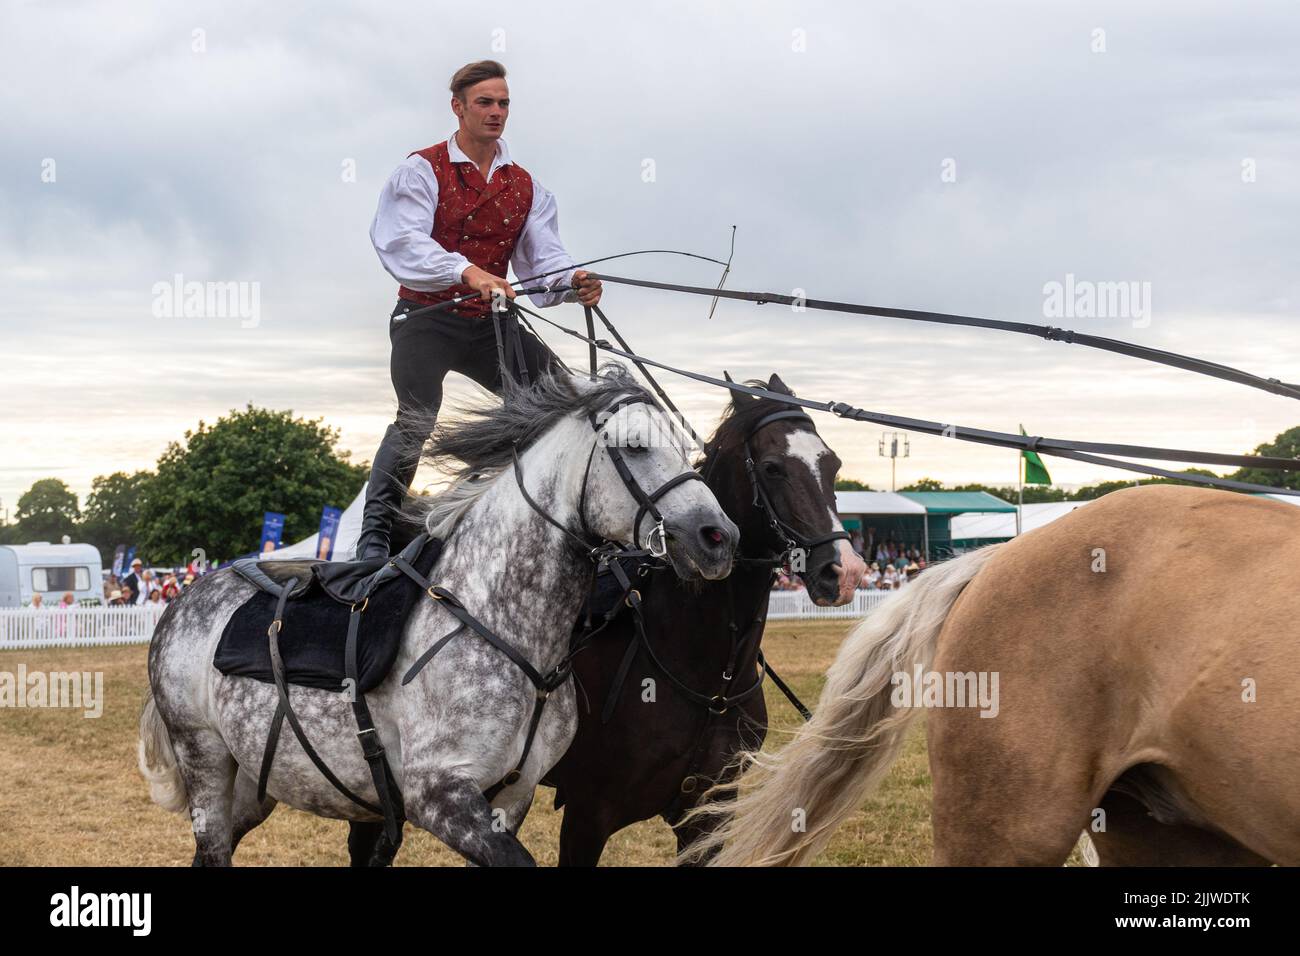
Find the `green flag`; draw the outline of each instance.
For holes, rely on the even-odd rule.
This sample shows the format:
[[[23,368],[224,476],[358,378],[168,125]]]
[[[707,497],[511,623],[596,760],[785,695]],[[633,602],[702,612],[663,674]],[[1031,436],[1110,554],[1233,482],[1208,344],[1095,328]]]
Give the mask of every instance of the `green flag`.
[[[1029,450],[1022,450],[1025,466],[1024,484],[1032,484],[1051,485],[1051,479],[1046,467],[1037,453]],[[1022,425],[1020,425],[1020,433],[1027,438],[1027,433]]]

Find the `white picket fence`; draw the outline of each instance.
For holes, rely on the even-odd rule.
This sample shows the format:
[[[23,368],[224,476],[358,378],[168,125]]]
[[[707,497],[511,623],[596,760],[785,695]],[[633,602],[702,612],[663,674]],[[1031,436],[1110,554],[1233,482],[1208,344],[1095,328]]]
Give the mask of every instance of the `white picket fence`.
[[[76,606],[69,608],[0,608],[0,649],[17,649],[55,647],[74,647],[147,643],[166,606],[157,604],[134,607]]]
[[[136,607],[80,606],[69,608],[0,608],[0,650],[51,647],[74,647],[148,643],[165,606],[152,604]],[[772,591],[769,600],[768,620],[779,620],[863,617],[896,592],[876,591],[857,591],[851,604],[840,607],[819,607],[813,604],[805,591]]]
[[[849,604],[837,607],[821,607],[814,604],[804,590],[792,591],[772,591],[769,598],[768,620],[840,618],[862,618],[898,593],[894,591],[868,590],[858,590]]]

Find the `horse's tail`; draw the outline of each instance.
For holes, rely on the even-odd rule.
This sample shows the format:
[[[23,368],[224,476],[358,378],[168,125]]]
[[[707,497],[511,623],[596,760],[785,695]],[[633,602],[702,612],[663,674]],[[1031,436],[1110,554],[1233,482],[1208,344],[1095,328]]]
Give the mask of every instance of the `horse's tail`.
[[[769,754],[753,752],[740,755],[739,764],[748,768],[733,783],[720,785],[718,801],[704,803],[691,814],[716,818],[718,825],[685,850],[681,859],[695,861],[717,852],[710,865],[803,865],[811,862],[843,820],[856,810],[887,772],[901,748],[917,708],[895,708],[891,702],[894,675],[930,666],[941,629],[960,593],[999,547],[991,546],[926,570],[850,632],[827,675],[827,682],[814,715],[782,750]]]
[[[146,691],[146,699],[140,722],[140,736],[138,746],[138,766],[149,785],[151,799],[168,812],[182,813],[188,805],[187,792],[166,727],[158,711],[151,688]]]

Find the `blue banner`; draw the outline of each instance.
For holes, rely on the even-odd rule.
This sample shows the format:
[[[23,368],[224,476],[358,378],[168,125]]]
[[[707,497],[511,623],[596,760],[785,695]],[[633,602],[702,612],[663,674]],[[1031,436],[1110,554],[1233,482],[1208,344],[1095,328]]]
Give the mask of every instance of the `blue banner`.
[[[112,574],[119,579],[124,575],[126,547],[124,544],[120,544],[115,548],[112,566]]]
[[[319,529],[317,557],[326,560],[331,560],[342,513],[341,509],[329,506],[323,508]]]
[[[285,520],[285,515],[272,512],[265,512],[259,552],[264,553],[275,550],[280,546]]]
[[[131,563],[134,559],[136,554],[136,547],[132,546],[126,550],[123,557],[122,568],[119,577],[124,576],[130,572]]]

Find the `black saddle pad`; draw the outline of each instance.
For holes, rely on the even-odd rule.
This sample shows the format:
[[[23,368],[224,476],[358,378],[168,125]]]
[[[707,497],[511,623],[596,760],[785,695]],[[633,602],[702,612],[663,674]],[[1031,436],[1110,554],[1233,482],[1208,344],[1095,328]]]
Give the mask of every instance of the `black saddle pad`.
[[[329,597],[316,582],[304,596],[287,601],[279,645],[288,683],[335,691],[344,690],[346,639],[350,607]],[[362,614],[358,635],[358,692],[365,693],[384,681],[396,658],[404,622],[424,593],[408,576],[401,574],[377,586]],[[221,673],[273,683],[267,630],[274,617],[277,600],[273,594],[259,592],[247,600],[233,615],[222,634],[212,663]],[[430,539],[411,563],[422,575],[429,576],[442,550],[442,540]]]

